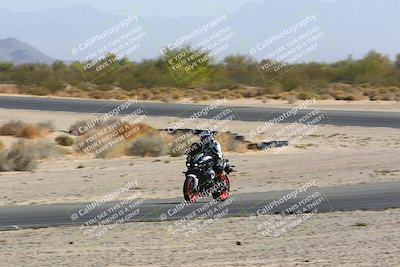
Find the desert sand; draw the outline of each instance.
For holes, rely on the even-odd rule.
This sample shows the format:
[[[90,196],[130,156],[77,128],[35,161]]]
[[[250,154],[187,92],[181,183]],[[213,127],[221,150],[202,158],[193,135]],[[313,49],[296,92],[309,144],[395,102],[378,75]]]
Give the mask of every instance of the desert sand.
[[[108,232],[99,239],[91,239],[83,236],[78,227],[64,227],[0,232],[0,256],[2,266],[99,266],[112,267],[135,266],[183,266],[189,264],[200,266],[398,266],[400,249],[398,243],[400,236],[398,229],[400,209],[390,209],[383,211],[364,211],[325,213],[316,215],[292,229],[286,234],[276,237],[272,235],[261,235],[257,226],[268,218],[263,216],[253,220],[247,218],[224,218],[217,220],[187,237],[173,235],[169,228],[174,226],[174,222],[151,223],[136,223],[124,224]]]

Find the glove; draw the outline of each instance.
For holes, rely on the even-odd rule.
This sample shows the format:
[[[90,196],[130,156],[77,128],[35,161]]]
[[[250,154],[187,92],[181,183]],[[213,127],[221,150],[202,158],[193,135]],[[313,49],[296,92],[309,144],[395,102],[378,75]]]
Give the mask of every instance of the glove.
[[[216,167],[215,168],[217,172],[218,173],[224,172],[223,171],[225,168],[225,164],[223,160],[221,159],[217,159],[216,163]]]

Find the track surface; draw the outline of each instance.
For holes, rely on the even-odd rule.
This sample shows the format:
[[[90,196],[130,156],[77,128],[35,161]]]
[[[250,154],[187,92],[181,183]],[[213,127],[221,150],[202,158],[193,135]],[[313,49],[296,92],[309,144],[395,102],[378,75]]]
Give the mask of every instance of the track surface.
[[[309,188],[306,192],[299,195],[294,199],[290,199],[276,206],[267,213],[270,214],[278,213],[287,209],[306,197],[317,192],[325,199],[318,206],[318,212],[345,211],[358,210],[382,210],[388,208],[396,208],[400,207],[400,181],[394,182],[371,184],[365,184],[323,188],[313,187]],[[84,204],[65,204],[30,206],[8,206],[0,208],[0,230],[6,230],[23,228],[57,226],[66,225],[81,225],[106,210],[114,206],[117,202],[107,202],[86,215],[82,216],[73,222],[70,215],[76,213],[86,207],[88,203]],[[196,203],[188,205],[177,212],[176,207],[182,203],[183,199],[146,200],[139,206],[140,212],[126,222],[139,221],[161,221],[160,215],[164,214],[167,216],[166,220],[175,220],[180,219],[205,206],[211,199],[205,198]],[[275,200],[277,200],[293,191],[274,191],[262,193],[252,193],[232,195],[231,200],[224,208],[229,208],[229,212],[225,217],[242,217],[251,215],[261,211],[265,206]],[[210,208],[218,207],[219,202]]]
[[[63,99],[10,96],[0,96],[0,108],[11,109],[20,109],[50,111],[60,111],[86,113],[105,113],[120,105],[124,101],[90,100]],[[325,117],[318,123],[322,124],[342,126],[386,127],[400,128],[400,112],[351,111],[324,110]],[[206,106],[199,105],[181,104],[167,104],[159,103],[139,102],[135,106],[131,106],[129,110],[124,110],[121,114],[129,114],[139,108],[143,109],[146,115],[151,116],[188,117],[201,110]],[[236,115],[236,120],[245,121],[267,121],[289,110],[285,109],[248,107],[231,107]],[[311,110],[301,110],[297,115],[291,116],[282,122],[291,123],[297,120],[309,112]],[[210,111],[207,115],[201,118],[211,118],[218,114],[226,108],[220,107]]]

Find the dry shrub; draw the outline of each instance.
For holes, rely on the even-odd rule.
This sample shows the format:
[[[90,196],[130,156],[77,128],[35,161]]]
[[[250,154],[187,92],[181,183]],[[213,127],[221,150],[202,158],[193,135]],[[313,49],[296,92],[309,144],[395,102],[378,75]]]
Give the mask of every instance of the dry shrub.
[[[16,136],[20,134],[26,125],[26,124],[20,121],[11,121],[4,124],[0,127],[0,135],[7,136]]]
[[[55,142],[59,145],[64,146],[72,146],[74,142],[72,138],[68,136],[64,135],[63,136],[59,136],[55,138]]]
[[[127,151],[128,155],[147,157],[156,157],[160,156],[167,155],[169,151],[167,144],[165,143],[163,139],[154,135],[150,135],[148,136],[144,136],[140,137],[133,141]]]
[[[118,134],[113,140],[115,140],[118,138],[124,138],[120,141],[108,149],[96,155],[97,157],[104,158],[109,158],[122,156],[127,155],[133,155],[128,151],[132,145],[131,140],[136,140],[142,138],[146,138],[158,136],[159,132],[155,129],[151,127],[146,124],[142,123],[133,124],[131,123],[125,122],[115,129],[119,129]]]
[[[90,153],[95,152],[110,143],[110,147],[96,155],[97,157],[106,158],[125,155],[125,152],[130,144],[128,141],[136,139],[142,136],[159,134],[157,130],[143,123],[123,122],[116,119],[110,119],[105,122],[96,126],[85,132],[75,144],[74,149],[79,152]],[[86,121],[80,121],[71,126],[70,130],[77,129],[86,124]]]
[[[171,95],[174,100],[178,100],[184,97],[184,94],[180,91],[182,90],[173,90],[171,93]]]
[[[118,127],[121,131],[119,132],[119,136],[123,136],[124,138],[128,140],[132,140],[145,135],[153,135],[157,133],[158,133],[158,131],[152,127],[144,123],[138,123],[136,124],[125,122]]]
[[[35,125],[32,125],[28,124],[17,137],[27,138],[28,139],[41,138],[47,136],[49,132],[49,129],[45,128],[42,128]]]
[[[45,96],[50,95],[52,94],[50,90],[47,89],[42,87],[32,86],[26,86],[28,87],[24,87],[20,88],[21,93],[26,94],[40,96]]]
[[[0,171],[30,171],[36,168],[37,164],[37,160],[35,157],[35,152],[32,145],[28,145],[27,143],[21,141],[14,144],[10,149],[0,153]]]
[[[3,150],[5,147],[4,143],[0,140],[0,150]]]
[[[149,100],[154,98],[154,96],[153,92],[150,91],[146,89],[145,90],[140,92],[139,94],[139,98],[145,100]]]
[[[47,143],[40,143],[32,144],[22,140],[20,140],[12,145],[10,149],[5,150],[0,153],[0,171],[30,171],[36,168],[38,164],[38,159],[48,158],[57,154],[57,150],[55,150],[54,145]]]
[[[90,97],[88,93],[78,88],[71,87],[73,88],[68,88],[64,90],[55,92],[54,94],[55,96],[66,97],[86,98],[88,98]]]
[[[43,125],[43,127],[38,125],[28,124],[25,123],[20,121],[10,121],[0,127],[0,135],[11,136],[26,138],[30,139],[43,137],[47,135],[50,131],[51,130],[47,126]]]
[[[125,99],[127,95],[127,92],[118,88],[115,88],[111,86],[105,85],[101,86],[99,86],[95,89],[91,90],[87,92],[88,96],[95,99]],[[110,88],[111,89],[106,89],[106,88]]]
[[[301,100],[307,100],[315,98],[318,98],[318,94],[317,96],[314,92],[310,91],[303,91],[298,94],[297,98]]]
[[[364,88],[359,87],[355,87],[351,85],[339,83],[331,84],[331,88],[328,89],[329,94],[336,100],[345,100],[350,101],[361,100],[366,99],[366,92]],[[370,97],[371,101],[374,97],[373,96],[372,99]]]
[[[199,92],[195,94],[194,93],[191,97],[192,101],[196,103],[202,101],[212,100],[213,98],[210,92],[204,91],[203,92]]]
[[[288,102],[288,104],[292,104],[298,101],[297,97],[292,95],[290,95],[286,97],[286,99]]]
[[[175,134],[169,136],[167,140],[168,144],[169,144],[170,150],[169,154],[174,157],[177,157],[185,154],[186,150],[190,148],[190,147],[194,142],[198,142],[198,138],[197,136],[190,133],[186,133],[177,131]]]
[[[235,138],[232,134],[228,132],[223,132],[225,133],[221,133],[217,134],[216,138],[215,138],[220,144],[223,151],[228,151],[232,152],[243,153],[247,151],[247,145],[244,143],[236,139]]]
[[[69,128],[69,132],[73,133],[78,136],[82,135],[86,133],[86,126],[90,120],[90,119],[86,120],[80,120],[72,124]]]
[[[175,100],[172,95],[168,94],[163,94],[161,97],[161,101],[165,103],[171,103],[175,102]]]
[[[130,145],[131,144],[127,141],[123,141],[121,142],[116,144],[110,148],[100,152],[102,153],[97,153],[96,156],[98,158],[108,159],[116,157],[119,157],[127,155],[127,150]]]
[[[19,91],[16,85],[12,84],[0,84],[0,93],[3,94],[19,94]]]
[[[43,122],[37,123],[37,126],[41,128],[48,129],[49,133],[51,131],[55,131],[55,127],[53,122],[51,121],[45,121],[47,122]]]
[[[60,156],[61,152],[53,143],[50,143],[41,141],[33,144],[32,145],[32,146],[34,150],[35,158],[40,159],[52,158]]]
[[[263,95],[263,93],[264,93],[262,88],[254,87],[242,87],[238,89],[234,89],[240,94],[241,97],[248,98],[254,98]]]
[[[26,125],[28,126],[24,127],[20,134],[16,136],[24,138],[33,139],[39,137],[40,137],[40,135],[39,128],[34,126],[35,125]]]

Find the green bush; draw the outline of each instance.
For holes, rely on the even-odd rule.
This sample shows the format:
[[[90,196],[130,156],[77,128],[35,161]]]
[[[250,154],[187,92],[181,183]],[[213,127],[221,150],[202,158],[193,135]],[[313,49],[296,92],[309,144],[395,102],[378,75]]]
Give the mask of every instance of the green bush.
[[[63,135],[65,136],[59,136],[55,138],[55,142],[59,145],[64,146],[72,146],[74,143],[73,139],[71,137],[67,136]]]

